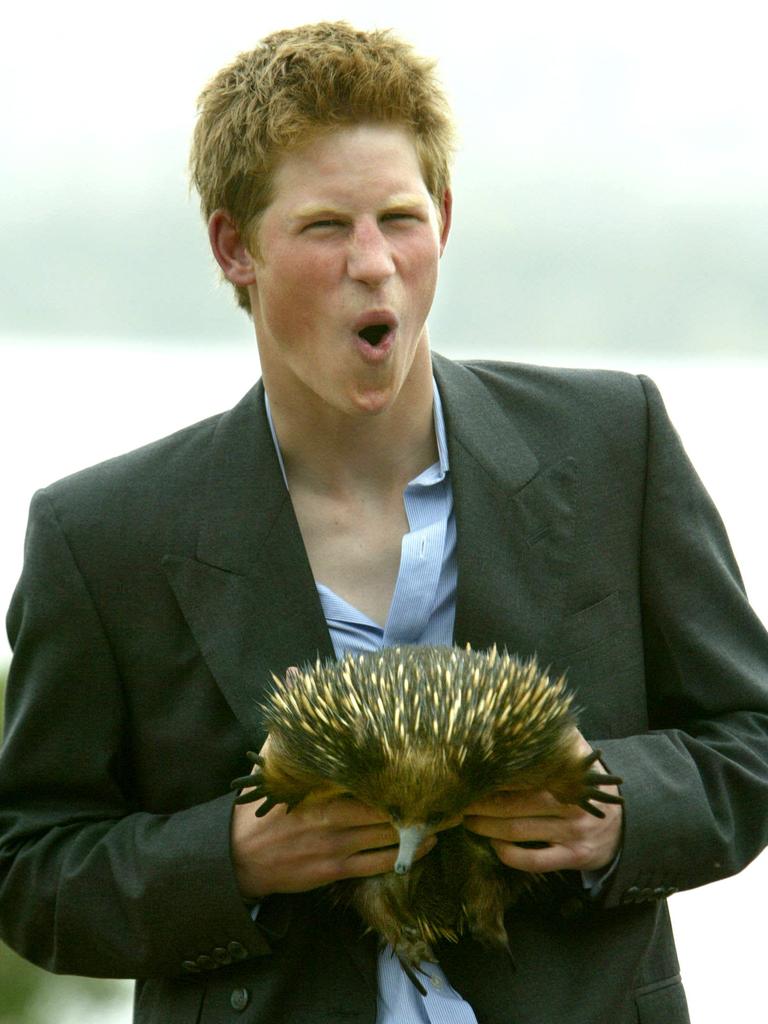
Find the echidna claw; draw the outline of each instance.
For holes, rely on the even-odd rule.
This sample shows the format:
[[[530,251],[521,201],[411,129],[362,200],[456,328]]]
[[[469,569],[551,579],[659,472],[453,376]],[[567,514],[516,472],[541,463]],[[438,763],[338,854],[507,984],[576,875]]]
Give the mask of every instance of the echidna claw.
[[[230,783],[230,789],[234,789],[245,788],[250,789],[253,787],[257,788],[261,785],[262,779],[261,773],[257,771],[245,776],[242,776],[235,779]]]
[[[267,796],[267,792],[259,787],[248,788],[248,791],[240,794],[235,798],[235,803],[242,804],[255,801]],[[242,786],[234,786],[231,788],[242,788]]]
[[[417,977],[415,971],[418,970],[422,973],[419,968],[412,968],[402,957],[397,957],[402,967],[404,972],[422,997],[426,997],[427,991],[425,987]]]
[[[255,814],[258,817],[264,817],[271,809],[277,805],[280,801],[271,796],[267,796],[263,803],[256,809]]]
[[[578,805],[585,811],[598,818],[603,819],[606,817],[605,812],[592,804],[587,798],[581,801],[580,800]]]
[[[598,750],[592,750],[590,754],[586,755],[582,763],[583,768],[586,769],[599,760],[602,755],[602,751]]]
[[[591,799],[597,800],[598,802],[621,805],[625,802],[622,796],[611,793],[606,793],[602,791],[599,791],[595,793],[590,793]]]
[[[620,785],[624,782],[623,778],[612,774],[596,772],[588,772],[584,777],[585,784],[600,785]]]
[[[605,818],[605,812],[591,803],[592,800],[602,803],[618,805],[623,805],[624,801],[622,796],[611,793],[607,793],[602,790],[591,788],[586,789],[583,799],[577,803],[581,808],[596,817],[601,818]]]
[[[596,817],[605,818],[605,812],[591,802],[620,805],[624,803],[623,796],[607,792],[599,787],[622,784],[623,780],[620,776],[599,770],[588,770],[602,757],[602,751],[595,749],[583,759],[582,765],[584,772],[583,780],[584,788],[583,798],[577,803],[581,808]]]

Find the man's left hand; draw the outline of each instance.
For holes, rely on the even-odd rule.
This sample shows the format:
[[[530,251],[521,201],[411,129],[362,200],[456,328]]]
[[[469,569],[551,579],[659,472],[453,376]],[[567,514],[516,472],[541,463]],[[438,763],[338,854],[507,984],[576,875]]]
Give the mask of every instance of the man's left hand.
[[[488,837],[500,860],[508,867],[534,873],[568,870],[586,871],[603,869],[613,861],[621,843],[623,809],[621,805],[594,802],[606,815],[599,819],[576,805],[561,803],[547,791],[526,791],[503,790],[470,805],[465,813],[464,826],[475,833]],[[576,736],[579,754],[588,755],[593,750],[578,730]],[[515,844],[532,841],[546,843],[546,847],[530,849]],[[599,787],[618,796],[617,785]],[[594,764],[594,770],[606,771],[599,761]]]

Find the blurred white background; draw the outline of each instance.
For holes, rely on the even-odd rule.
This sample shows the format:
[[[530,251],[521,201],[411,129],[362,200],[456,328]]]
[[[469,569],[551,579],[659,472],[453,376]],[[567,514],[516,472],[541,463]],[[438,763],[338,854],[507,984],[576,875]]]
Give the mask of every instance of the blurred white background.
[[[34,488],[87,464],[143,443],[234,403],[259,374],[251,326],[217,282],[194,199],[188,198],[184,165],[198,91],[217,69],[270,30],[307,21],[345,18],[362,27],[392,27],[438,61],[462,134],[455,170],[456,217],[432,322],[433,347],[447,355],[623,367],[656,378],[684,441],[724,516],[755,607],[768,621],[768,558],[764,524],[768,362],[768,246],[765,15],[762,5],[742,3],[508,3],[503,8],[478,0],[463,14],[452,14],[441,4],[298,1],[269,6],[232,0],[218,12],[209,4],[137,0],[130,8],[76,1],[65,5],[44,2],[5,12],[0,50],[0,88],[3,122],[0,169],[0,435],[3,494],[0,528],[0,603],[6,604],[19,571],[27,503]],[[694,1024],[763,1022],[761,918],[768,891],[768,862],[765,855],[739,877],[672,898],[671,905]],[[66,1004],[50,989],[36,1022],[130,1021],[126,995],[111,1009]]]

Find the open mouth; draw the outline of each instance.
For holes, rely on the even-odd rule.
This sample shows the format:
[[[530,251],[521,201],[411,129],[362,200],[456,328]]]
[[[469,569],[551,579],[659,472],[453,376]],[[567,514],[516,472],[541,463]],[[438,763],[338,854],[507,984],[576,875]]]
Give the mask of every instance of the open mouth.
[[[391,328],[389,324],[383,323],[377,323],[369,325],[358,331],[358,336],[374,347],[376,347],[389,332]]]

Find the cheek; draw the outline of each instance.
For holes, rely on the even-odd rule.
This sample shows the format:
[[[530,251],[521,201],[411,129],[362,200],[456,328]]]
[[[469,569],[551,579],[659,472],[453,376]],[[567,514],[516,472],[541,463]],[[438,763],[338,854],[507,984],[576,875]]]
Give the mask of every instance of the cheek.
[[[317,322],[317,317],[328,294],[328,277],[317,261],[307,260],[299,261],[295,260],[286,265],[277,264],[267,276],[258,284],[259,304],[265,325],[276,334],[288,331],[295,333],[308,329]]]
[[[430,236],[411,248],[404,258],[403,264],[405,277],[425,291],[434,290],[438,275],[439,259],[439,249],[436,245],[434,237]]]

